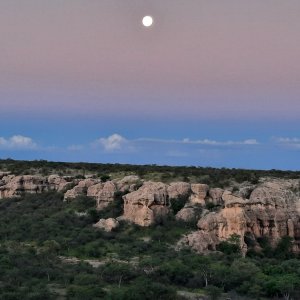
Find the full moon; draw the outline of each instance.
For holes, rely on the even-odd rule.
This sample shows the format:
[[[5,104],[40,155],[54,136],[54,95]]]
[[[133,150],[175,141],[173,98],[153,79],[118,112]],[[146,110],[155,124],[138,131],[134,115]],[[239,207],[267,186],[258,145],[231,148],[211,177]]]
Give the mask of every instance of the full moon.
[[[149,27],[152,26],[153,22],[153,18],[150,16],[145,16],[142,21],[142,22],[145,27]]]

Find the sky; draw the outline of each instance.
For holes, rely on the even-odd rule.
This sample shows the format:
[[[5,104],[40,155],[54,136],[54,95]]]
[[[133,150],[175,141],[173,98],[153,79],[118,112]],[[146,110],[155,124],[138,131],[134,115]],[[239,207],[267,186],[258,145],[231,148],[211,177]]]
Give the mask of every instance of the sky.
[[[185,165],[238,168],[300,170],[300,65],[299,61],[300,45],[300,0],[163,0],[0,0],[0,158],[29,159],[42,159],[58,161],[76,161],[144,164]],[[154,20],[154,25],[148,28],[142,26],[142,17],[150,14]]]

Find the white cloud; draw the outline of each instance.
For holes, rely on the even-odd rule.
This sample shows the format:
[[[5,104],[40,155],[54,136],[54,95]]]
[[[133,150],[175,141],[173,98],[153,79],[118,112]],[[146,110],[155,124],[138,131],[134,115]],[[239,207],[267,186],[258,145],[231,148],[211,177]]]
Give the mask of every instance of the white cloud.
[[[281,137],[277,137],[279,138],[274,138],[276,142],[277,141],[279,143],[287,143],[289,144],[300,143],[300,138],[293,138]]]
[[[101,138],[95,141],[94,144],[95,145],[101,145],[104,149],[105,151],[110,152],[116,151],[118,150],[122,150],[122,148],[129,142],[125,138],[118,134],[112,134],[112,135],[106,138]]]
[[[0,148],[3,149],[33,149],[37,147],[37,144],[31,139],[33,138],[23,136],[21,135],[15,135],[7,139],[2,137],[0,137]]]
[[[248,139],[241,141],[230,141],[232,140],[226,141],[219,141],[207,139],[197,140],[192,140],[188,138],[184,138],[183,140],[165,139],[145,138],[139,138],[134,141],[141,142],[164,143],[177,144],[195,144],[213,146],[223,146],[244,145],[257,145],[260,143],[255,139]]]
[[[280,145],[292,148],[300,149],[300,138],[292,137],[294,138],[284,137],[273,137],[272,140],[276,142],[274,143],[280,144]]]
[[[226,141],[220,141],[205,139],[201,140],[190,141],[190,143],[195,144],[207,145],[218,146],[224,146],[243,145],[257,145],[260,143],[255,139],[249,139],[241,141],[230,141],[232,140]]]
[[[157,144],[157,147],[159,144],[172,145],[176,145],[180,146],[189,145],[216,146],[214,147],[223,146],[234,146],[245,145],[249,146],[253,145],[257,145],[260,143],[255,139],[248,139],[240,141],[219,141],[207,139],[197,140],[193,140],[186,138],[181,140],[171,139],[147,138],[144,137],[135,139],[127,139],[119,134],[115,133],[107,137],[103,137],[98,139],[91,144],[91,146],[96,148],[100,146],[104,151],[109,152],[128,152],[145,151],[145,147],[150,146],[149,144]],[[183,156],[188,154],[181,149],[173,149],[167,152],[167,156]],[[77,147],[70,146],[68,150],[78,150]]]

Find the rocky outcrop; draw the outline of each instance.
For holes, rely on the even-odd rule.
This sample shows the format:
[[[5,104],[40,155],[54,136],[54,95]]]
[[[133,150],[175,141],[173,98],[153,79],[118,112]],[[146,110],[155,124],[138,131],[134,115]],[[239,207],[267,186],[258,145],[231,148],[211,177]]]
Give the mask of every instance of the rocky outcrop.
[[[61,192],[67,189],[72,183],[73,179],[69,179],[56,175],[51,175],[47,177],[35,175],[28,175],[20,176],[10,175],[7,173],[2,173],[0,177],[0,199],[4,198],[8,198],[17,197],[25,193],[35,194],[53,190],[56,191]]]
[[[176,217],[175,215],[176,220],[185,222],[189,223],[196,222],[200,218],[202,213],[202,209],[198,206],[191,206],[188,204],[186,204],[181,210],[177,212]]]
[[[107,232],[110,232],[117,228],[119,226],[119,222],[115,219],[113,218],[109,218],[107,219],[100,219],[97,223],[93,225],[95,227],[103,230]]]
[[[72,199],[77,197],[81,195],[85,195],[93,198],[96,200],[97,204],[96,208],[99,210],[106,208],[109,204],[115,200],[115,196],[117,192],[124,193],[132,192],[136,190],[142,183],[142,182],[138,176],[127,176],[120,180],[117,180],[102,182],[99,180],[90,178],[81,181],[72,189],[66,192],[65,199]]]
[[[24,193],[41,193],[49,190],[49,186],[46,178],[39,176],[33,176],[29,175],[19,176],[8,175],[3,177],[1,181],[2,185],[0,188],[0,198],[9,198],[16,197]]]
[[[72,185],[72,182],[69,181],[62,177],[58,175],[50,175],[48,178],[49,189],[51,190],[55,190],[56,191],[61,192],[65,190]]]
[[[191,194],[189,202],[194,204],[198,204],[205,205],[205,201],[209,190],[209,186],[205,184],[192,184],[191,186],[192,194]]]
[[[66,200],[74,199],[78,197],[83,195],[87,195],[88,188],[100,182],[100,180],[93,179],[89,178],[90,179],[85,179],[80,181],[76,186],[69,190],[65,193],[64,198]]]
[[[215,251],[217,246],[220,242],[217,236],[213,235],[208,232],[202,231],[196,231],[182,237],[179,241],[176,246],[177,250],[188,247],[199,253],[205,254],[209,252],[210,251]]]
[[[117,190],[123,193],[130,192],[132,192],[138,189],[143,183],[143,181],[138,177],[140,176],[130,175],[129,176],[125,176],[123,179],[119,180],[117,180],[114,182],[116,186]]]
[[[167,188],[167,192],[170,200],[172,199],[177,200],[178,198],[187,197],[190,195],[191,191],[191,186],[189,183],[183,182],[173,182],[175,183],[171,183]]]
[[[122,179],[103,182],[99,179],[90,178],[82,180],[52,175],[47,177],[30,175],[18,176],[3,172],[0,175],[0,198],[8,198],[17,197],[25,193],[35,194],[53,190],[61,192],[65,191],[65,199],[73,199],[81,195],[92,197],[97,201],[97,209],[102,210],[122,195],[124,202],[124,214],[117,219],[126,220],[142,226],[148,226],[160,222],[171,213],[176,212],[176,219],[185,222],[197,222],[198,231],[184,237],[179,244],[189,246],[199,252],[215,250],[220,242],[228,240],[233,235],[239,235],[241,248],[243,252],[247,251],[249,240],[258,248],[257,240],[261,237],[268,237],[271,245],[275,246],[282,237],[289,236],[294,240],[293,250],[300,253],[300,180],[268,179],[262,180],[256,185],[245,183],[230,191],[217,188],[210,188],[205,184],[191,184],[183,182],[175,182],[167,185],[161,182],[142,182],[138,176],[128,176]],[[102,219],[98,226],[105,225]]]
[[[217,188],[213,188],[209,190],[208,197],[208,202],[210,202],[217,206],[218,205],[220,206],[224,204],[223,198],[222,198],[224,191],[223,189]]]
[[[4,172],[0,171],[0,180],[2,180],[2,178],[11,174],[10,172]]]
[[[159,182],[145,182],[138,190],[128,194],[123,197],[124,201],[124,218],[128,220],[141,226],[149,226],[160,221],[160,220],[168,215],[170,211],[169,204],[169,199],[167,191],[167,185]]]
[[[110,203],[114,201],[115,197],[115,193],[117,192],[117,188],[115,184],[111,181],[108,181],[104,183],[99,183],[95,185],[90,186],[87,191],[87,196],[95,198],[97,203],[97,210],[101,210],[107,207]]]
[[[299,180],[273,180],[262,183],[252,191],[249,199],[245,199],[238,197],[227,191],[223,193],[222,198],[225,207],[218,212],[211,212],[199,220],[197,225],[200,230],[184,238],[181,242],[186,243],[199,252],[204,252],[215,248],[218,243],[228,240],[233,235],[240,235],[240,245],[243,252],[247,251],[246,237],[255,242],[259,237],[267,236],[274,247],[280,239],[285,236],[291,236],[294,240],[293,251],[300,252],[300,199],[299,194],[295,191],[295,187],[299,188]],[[209,235],[209,240],[206,235]]]

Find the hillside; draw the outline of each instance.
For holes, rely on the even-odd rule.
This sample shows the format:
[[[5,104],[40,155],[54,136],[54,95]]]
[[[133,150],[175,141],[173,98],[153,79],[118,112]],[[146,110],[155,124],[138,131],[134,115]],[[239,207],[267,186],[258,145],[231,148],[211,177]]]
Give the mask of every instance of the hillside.
[[[299,258],[300,224],[300,181],[299,172],[237,170],[203,168],[50,163],[42,161],[24,162],[7,160],[1,161],[0,190],[0,249],[1,253],[0,270],[0,299],[189,299],[298,299],[300,294],[300,262]]]

